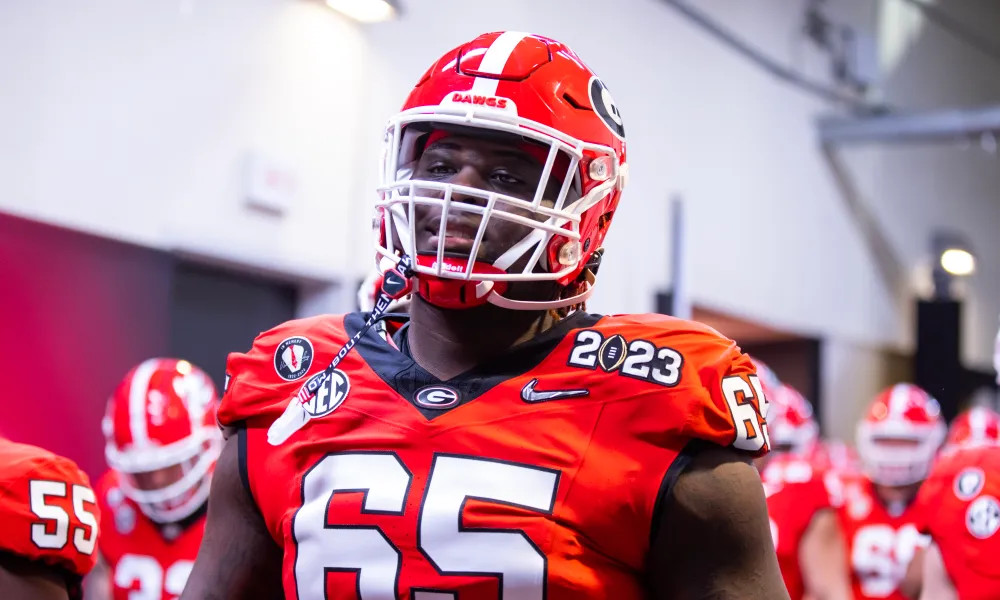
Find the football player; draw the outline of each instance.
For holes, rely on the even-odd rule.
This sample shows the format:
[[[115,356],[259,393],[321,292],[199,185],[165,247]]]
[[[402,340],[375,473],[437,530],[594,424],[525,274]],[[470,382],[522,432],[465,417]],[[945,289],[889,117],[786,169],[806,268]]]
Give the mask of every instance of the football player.
[[[82,594],[81,579],[95,565],[100,515],[95,496],[87,477],[72,461],[37,447],[0,438],[0,596],[5,600],[59,600],[80,598]]]
[[[106,440],[105,453],[110,470],[99,480],[97,488],[102,517],[102,535],[99,546],[101,563],[88,580],[88,598],[100,588],[110,588],[114,600],[176,598],[181,594],[197,554],[204,530],[206,506],[212,473],[221,450],[222,437],[215,419],[217,396],[211,380],[202,370],[183,360],[156,358],[144,361],[126,374],[109,400],[103,424]]]
[[[986,406],[974,406],[964,411],[954,419],[949,427],[945,445],[947,450],[958,446],[996,444],[1000,439],[1000,413]]]
[[[995,559],[1000,551],[1000,459],[1000,415],[987,407],[975,407],[957,416],[949,429],[947,445],[927,482],[921,489],[918,498],[924,517],[920,529],[933,539],[923,559],[921,600],[983,600],[996,598],[1000,589],[1000,563]],[[1000,332],[997,333],[994,363],[1000,385]]]
[[[734,343],[703,325],[657,315],[601,317],[578,309],[591,292],[604,238],[626,182],[627,168],[622,115],[605,85],[566,45],[540,36],[507,31],[483,35],[448,52],[425,72],[386,131],[376,249],[385,278],[374,311],[292,321],[260,335],[248,353],[229,356],[230,383],[219,408],[219,421],[231,430],[214,479],[205,538],[184,599],[259,597],[274,592],[302,600],[333,598],[477,599],[786,598],[769,533],[763,487],[750,460],[767,451],[766,400],[751,364]],[[406,294],[413,287],[408,321],[388,341],[371,330],[389,302]]]
[[[857,446],[863,467],[863,476],[844,484],[844,505],[840,511],[841,522],[848,542],[855,598],[885,598],[903,600],[906,596],[901,588],[912,594],[912,587],[903,585],[911,559],[928,541],[916,528],[921,521],[920,507],[913,501],[921,484],[928,474],[937,452],[945,440],[946,429],[938,403],[925,391],[915,385],[902,383],[886,389],[875,398],[857,429]]]
[[[924,555],[922,598],[937,600],[957,599],[968,600],[996,599],[1000,590],[1000,566],[996,559],[1000,550],[1000,465],[1000,446],[996,442],[981,441],[976,443],[954,446],[944,453],[920,491],[918,501],[925,514],[921,529],[932,538],[933,544]]]
[[[851,589],[844,542],[837,519],[836,508],[842,504],[841,484],[835,473],[817,469],[809,457],[818,443],[818,425],[814,419],[811,405],[797,390],[786,384],[779,384],[777,388],[765,387],[765,394],[770,403],[767,420],[773,451],[758,460],[766,495],[772,535],[783,577],[791,599],[851,599]]]

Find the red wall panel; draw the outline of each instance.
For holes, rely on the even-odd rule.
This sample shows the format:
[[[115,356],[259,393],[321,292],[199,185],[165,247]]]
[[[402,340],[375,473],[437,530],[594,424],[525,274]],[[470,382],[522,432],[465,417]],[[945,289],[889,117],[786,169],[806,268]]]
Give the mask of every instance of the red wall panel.
[[[118,381],[130,367],[151,356],[167,354],[168,342],[169,299],[173,261],[168,254],[11,216],[0,214],[0,434],[15,440],[39,445],[76,460],[92,477],[104,470],[103,443],[100,424],[104,403]]]

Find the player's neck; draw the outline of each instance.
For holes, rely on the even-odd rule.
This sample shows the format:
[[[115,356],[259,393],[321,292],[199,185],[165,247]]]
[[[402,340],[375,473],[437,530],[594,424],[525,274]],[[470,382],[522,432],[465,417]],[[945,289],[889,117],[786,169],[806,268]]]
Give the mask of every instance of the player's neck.
[[[908,506],[915,499],[920,483],[903,486],[883,486],[875,483],[876,494],[884,506]]]
[[[412,358],[424,369],[441,380],[447,380],[472,368],[504,354],[512,347],[530,339],[551,327],[556,321],[545,311],[518,311],[499,308],[491,304],[463,310],[448,310],[433,306],[415,295],[410,307],[410,323],[408,335],[408,342]]]

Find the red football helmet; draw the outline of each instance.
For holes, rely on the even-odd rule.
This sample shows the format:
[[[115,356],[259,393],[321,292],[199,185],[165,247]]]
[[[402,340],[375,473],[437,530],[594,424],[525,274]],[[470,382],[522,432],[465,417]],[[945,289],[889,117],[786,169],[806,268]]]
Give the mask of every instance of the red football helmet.
[[[776,450],[785,450],[804,455],[812,449],[819,437],[819,428],[814,416],[811,404],[794,388],[786,384],[779,384],[777,388],[770,389],[764,393],[769,402],[767,425],[772,446]]]
[[[106,441],[105,454],[109,466],[118,473],[121,491],[136,503],[147,516],[160,523],[176,522],[190,515],[202,505],[208,497],[211,474],[221,452],[222,436],[215,419],[217,396],[212,382],[204,372],[187,361],[155,357],[143,362],[128,372],[109,400],[102,424]]]
[[[946,444],[950,446],[974,444],[988,444],[1000,442],[1000,413],[984,406],[976,406],[957,416],[949,428]]]
[[[765,396],[770,400],[770,393],[773,394],[775,390],[781,386],[782,384],[775,372],[764,362],[752,356],[747,356],[749,357],[764,388]]]
[[[875,483],[888,486],[903,486],[919,482],[926,478],[935,456],[945,439],[946,429],[937,401],[921,388],[911,384],[899,383],[883,391],[875,398],[857,429],[857,449],[867,476]]]
[[[603,82],[565,44],[540,36],[514,32],[487,33],[444,54],[420,79],[403,106],[387,125],[375,223],[378,232],[377,251],[380,272],[392,267],[402,252],[413,257],[417,281],[416,292],[429,302],[447,308],[461,308],[490,303],[512,309],[552,309],[577,304],[590,296],[592,280],[583,273],[596,257],[627,179],[624,131],[619,110]],[[486,137],[503,135],[516,140],[544,166],[531,200],[456,184],[413,177],[414,166],[431,138],[455,133]],[[478,258],[485,232],[494,218],[530,227],[530,232],[490,263]],[[563,287],[580,282],[569,297],[552,300],[516,300],[503,295],[510,281],[554,281]],[[440,211],[436,251],[417,252],[414,209],[418,205]],[[476,230],[469,252],[445,253],[448,236],[473,237],[468,228]],[[557,198],[542,198],[551,178],[559,190]]]
[[[835,471],[839,476],[852,477],[861,474],[862,470],[857,452],[850,446],[841,440],[835,439],[819,440],[811,451],[810,461],[818,471]]]

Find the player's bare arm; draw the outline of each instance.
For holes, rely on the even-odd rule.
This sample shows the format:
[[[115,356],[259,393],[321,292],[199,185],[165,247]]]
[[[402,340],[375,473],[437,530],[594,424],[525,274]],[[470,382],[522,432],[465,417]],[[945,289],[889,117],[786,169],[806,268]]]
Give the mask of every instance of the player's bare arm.
[[[900,590],[902,594],[908,598],[913,599],[919,598],[921,593],[925,549],[920,547],[915,549],[913,557],[907,567],[905,575],[900,585]]]
[[[267,531],[261,518],[240,479],[238,457],[238,434],[229,438],[225,444],[213,478],[205,533],[197,559],[182,596],[182,600],[234,600],[242,598],[281,598],[281,572],[282,554]]]
[[[846,555],[846,546],[833,509],[823,509],[816,513],[803,537],[800,548],[800,562],[807,592],[812,600],[850,600],[852,596],[850,587],[849,572]]]
[[[68,594],[64,576],[56,569],[37,561],[28,560],[22,557],[7,553],[0,553],[0,589],[5,600],[68,600]]]
[[[770,533],[764,494],[759,475],[747,459],[732,450],[710,446],[701,451],[678,480],[663,505],[661,525],[651,548],[649,571],[652,598],[683,600],[774,600],[788,597],[780,573]]]
[[[958,600],[958,596],[945,568],[941,553],[936,544],[932,543],[923,554],[922,585],[921,600]]]
[[[111,598],[111,591],[110,580],[111,574],[107,562],[99,555],[95,567],[87,575],[83,581],[83,585],[84,597],[88,600],[107,600]]]

